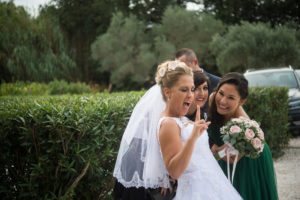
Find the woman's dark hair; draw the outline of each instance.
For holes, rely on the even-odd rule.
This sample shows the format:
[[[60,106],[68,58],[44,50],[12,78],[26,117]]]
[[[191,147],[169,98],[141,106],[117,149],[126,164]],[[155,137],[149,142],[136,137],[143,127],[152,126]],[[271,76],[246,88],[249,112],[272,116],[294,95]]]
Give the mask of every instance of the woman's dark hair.
[[[205,82],[207,82],[209,88],[210,86],[210,81],[208,77],[204,72],[200,71],[195,71],[193,72],[194,78],[194,85],[196,89],[197,87]]]
[[[204,72],[200,71],[194,71],[193,74],[194,80],[194,84],[195,88],[196,88],[206,82],[207,82],[208,88],[210,87],[210,82],[209,78]],[[187,115],[187,116],[190,120],[195,121],[196,111],[191,115]],[[204,117],[204,114],[205,110],[201,109],[201,119],[205,118]]]
[[[225,84],[231,84],[235,86],[241,98],[241,100],[243,100],[247,98],[249,94],[248,83],[247,79],[241,74],[236,72],[231,72],[226,74],[225,74],[219,82],[215,90],[214,91],[214,95],[211,97],[213,98],[210,106],[208,114],[212,124],[219,125],[223,125],[224,121],[224,116],[219,114],[217,111],[216,103],[215,101],[215,97],[221,86]]]

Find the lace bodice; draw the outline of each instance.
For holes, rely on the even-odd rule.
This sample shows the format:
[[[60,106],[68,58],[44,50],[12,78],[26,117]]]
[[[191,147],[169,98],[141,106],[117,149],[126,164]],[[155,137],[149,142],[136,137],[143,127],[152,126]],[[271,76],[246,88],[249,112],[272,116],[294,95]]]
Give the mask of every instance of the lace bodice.
[[[213,156],[209,148],[208,134],[205,130],[202,135],[197,139],[191,159],[184,173],[188,173],[194,170],[198,170],[202,168],[206,168],[206,165],[203,165],[203,163],[206,159],[210,158],[214,157]],[[190,136],[192,132],[194,122],[185,117],[177,118],[172,117],[176,122],[180,128],[181,130],[181,134],[180,132],[182,145],[184,145],[186,141]],[[158,127],[158,133],[161,124],[163,120],[167,118],[168,117],[164,117],[160,119]]]
[[[209,140],[207,131],[204,131],[200,137],[196,141],[192,155],[188,165],[184,172],[181,175],[178,180],[178,186],[176,195],[175,199],[182,200],[187,200],[191,199],[196,200],[204,199],[209,200],[234,200],[241,199],[240,195],[237,192],[233,187],[222,171],[209,148]],[[193,128],[193,122],[184,116],[180,118],[172,118],[177,124],[181,129],[180,134],[182,145],[184,145],[187,140],[190,136],[192,132]],[[159,120],[158,127],[158,134],[162,121],[168,117],[164,117]]]

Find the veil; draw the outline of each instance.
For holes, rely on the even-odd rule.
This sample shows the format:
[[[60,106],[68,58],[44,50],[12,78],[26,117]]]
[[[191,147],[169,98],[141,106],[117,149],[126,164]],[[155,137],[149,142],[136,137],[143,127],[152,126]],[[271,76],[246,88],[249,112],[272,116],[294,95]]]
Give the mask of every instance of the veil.
[[[149,89],[135,106],[122,138],[115,166],[113,175],[124,187],[142,187],[146,188],[169,187],[169,177],[165,168],[162,156],[160,152],[160,148],[156,132],[157,125],[161,114],[165,108],[166,105],[162,96],[160,86],[156,84]]]

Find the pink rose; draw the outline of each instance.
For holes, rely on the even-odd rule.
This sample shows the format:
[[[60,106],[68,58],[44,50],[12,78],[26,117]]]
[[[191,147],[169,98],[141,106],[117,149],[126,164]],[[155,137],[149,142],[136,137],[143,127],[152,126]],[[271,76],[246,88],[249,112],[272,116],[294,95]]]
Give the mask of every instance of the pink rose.
[[[251,122],[252,124],[255,128],[259,128],[259,124],[255,121],[253,119]]]
[[[260,149],[260,148],[262,145],[261,140],[258,138],[254,138],[251,142],[253,147],[256,149]]]
[[[246,129],[245,135],[248,140],[252,140],[250,139],[254,138],[255,134],[252,129]]]
[[[258,135],[261,140],[264,140],[264,133],[261,129],[258,131]]]
[[[241,130],[239,126],[235,125],[233,126],[231,126],[230,129],[231,134],[235,133],[239,133]]]

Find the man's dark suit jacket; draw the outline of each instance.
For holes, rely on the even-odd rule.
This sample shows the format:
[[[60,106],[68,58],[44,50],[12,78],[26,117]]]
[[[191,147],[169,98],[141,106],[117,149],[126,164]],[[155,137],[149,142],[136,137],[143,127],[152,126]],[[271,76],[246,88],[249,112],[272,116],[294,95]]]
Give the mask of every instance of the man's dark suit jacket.
[[[210,95],[215,87],[217,87],[217,85],[221,78],[212,74],[209,73],[204,70],[202,71],[208,76],[210,80],[209,95]]]

